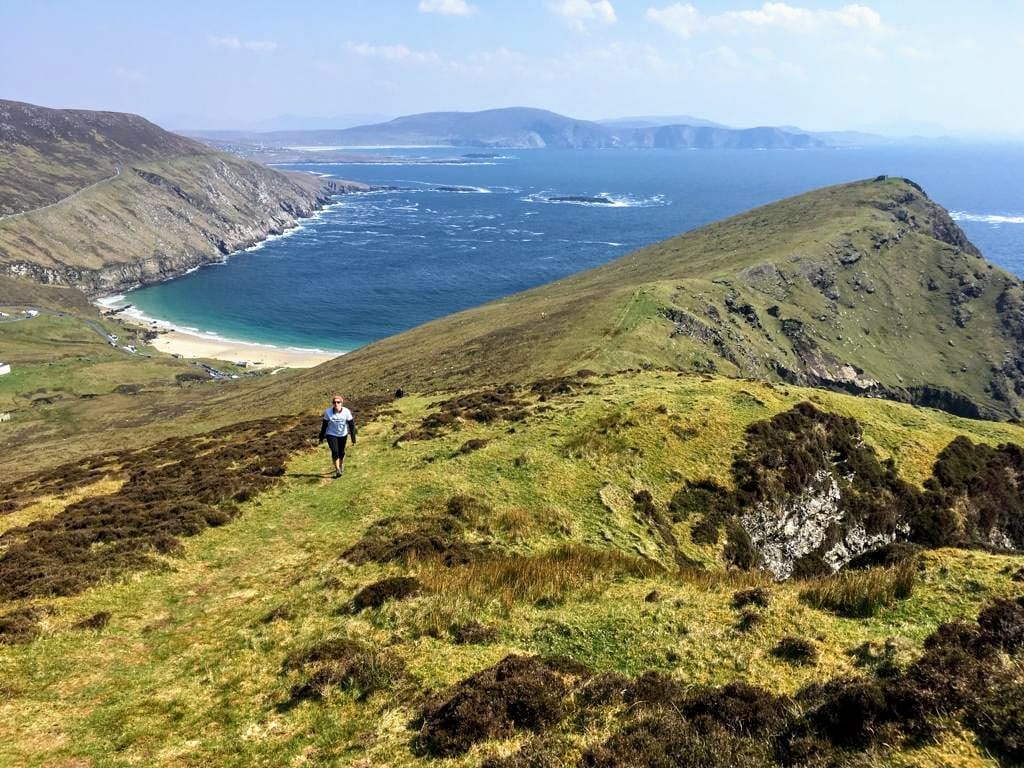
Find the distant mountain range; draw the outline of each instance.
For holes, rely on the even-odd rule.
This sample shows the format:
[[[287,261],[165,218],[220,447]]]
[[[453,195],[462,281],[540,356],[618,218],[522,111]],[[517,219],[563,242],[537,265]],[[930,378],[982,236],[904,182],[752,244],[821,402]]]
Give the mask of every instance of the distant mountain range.
[[[284,130],[257,132],[191,131],[189,135],[222,145],[226,141],[265,147],[361,147],[450,146],[492,148],[560,148],[581,149],[614,148],[717,149],[805,149],[879,142],[885,139],[864,134],[842,133],[817,134],[793,128],[773,127],[733,128],[690,116],[668,117],[628,117],[597,122],[576,119],[545,110],[516,107],[473,112],[435,112],[404,116],[382,123],[326,130]]]

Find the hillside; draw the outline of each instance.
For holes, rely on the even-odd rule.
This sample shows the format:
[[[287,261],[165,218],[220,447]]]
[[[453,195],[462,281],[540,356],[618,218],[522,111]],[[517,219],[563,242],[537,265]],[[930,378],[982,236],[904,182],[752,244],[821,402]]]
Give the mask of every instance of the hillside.
[[[1005,767],[1020,764],[1024,657],[1024,427],[821,388],[941,404],[946,410],[1007,416],[1016,408],[1016,364],[980,369],[978,360],[1017,360],[1020,282],[986,264],[944,211],[907,180],[877,178],[792,198],[643,249],[609,265],[412,330],[306,372],[226,381],[203,380],[186,361],[126,354],[104,343],[114,325],[72,289],[0,276],[0,307],[39,306],[36,317],[0,322],[0,344],[16,365],[0,382],[0,408],[16,411],[0,428],[0,760],[9,765],[350,765],[624,768],[640,765],[745,768],[867,765]],[[350,392],[360,434],[337,481],[315,437],[326,393]]]
[[[620,124],[600,123],[575,119],[544,110],[518,107],[471,112],[439,112],[403,116],[387,122],[338,130],[280,131],[255,134],[245,137],[248,141],[270,146],[420,146],[424,145],[507,148],[565,148],[580,149],[649,147],[668,148],[807,148],[824,146],[824,142],[802,133],[795,133],[773,128],[734,129],[712,125],[645,125],[630,121]]]
[[[709,768],[825,765],[1014,766],[1020,680],[1008,654],[1020,653],[1019,555],[945,548],[926,550],[917,565],[899,564],[776,583],[761,573],[723,568],[729,522],[693,505],[686,488],[734,487],[732,460],[757,461],[756,437],[787,421],[802,401],[863,429],[862,479],[873,462],[889,458],[915,494],[941,452],[958,435],[983,446],[1024,440],[1021,428],[843,395],[727,379],[649,372],[527,383],[505,390],[354,404],[363,424],[343,481],[330,481],[323,450],[305,447],[316,424],[288,419],[253,422],[140,450],[116,450],[0,488],[0,499],[17,500],[0,522],[0,643],[3,755],[12,766],[99,761],[106,765],[215,765],[352,764],[468,766],[576,766],[691,765]],[[964,510],[984,500],[964,491]]]
[[[938,407],[961,415],[1003,418],[1018,416],[1024,387],[1022,359],[1022,287],[1019,280],[986,262],[947,214],[910,181],[889,178],[832,187],[778,202],[639,250],[605,266],[427,324],[305,372],[266,394],[267,400],[295,410],[341,384],[353,392],[424,391],[559,375],[585,368],[602,371],[652,367],[704,372],[825,387]]]
[[[111,292],[177,275],[292,226],[299,217],[308,216],[335,191],[308,174],[284,174],[237,157],[211,152],[208,147],[165,131],[135,115],[49,109],[5,101],[0,107],[0,206],[14,213],[0,219],[0,274],[27,276],[39,282],[79,286],[91,293]]]
[[[0,217],[51,204],[89,185],[115,175],[123,166],[184,154],[200,154],[209,151],[202,144],[166,131],[136,115],[112,112],[50,109],[20,102],[0,100]]]

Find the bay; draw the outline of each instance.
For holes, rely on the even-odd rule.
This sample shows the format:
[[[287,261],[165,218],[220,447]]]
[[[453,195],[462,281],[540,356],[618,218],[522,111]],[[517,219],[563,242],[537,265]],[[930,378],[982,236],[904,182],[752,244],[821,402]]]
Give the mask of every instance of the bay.
[[[1024,268],[1024,146],[951,144],[815,151],[518,150],[500,154],[448,148],[388,150],[402,159],[392,164],[349,163],[295,166],[291,169],[390,186],[391,190],[343,197],[295,230],[183,277],[131,292],[124,298],[145,315],[179,327],[251,342],[347,351],[436,318],[602,264],[635,249],[760,205],[821,186],[884,174],[910,177],[953,214],[989,260],[1021,276]],[[602,198],[594,201],[551,201],[558,197]],[[444,158],[456,161],[440,164],[425,162]]]

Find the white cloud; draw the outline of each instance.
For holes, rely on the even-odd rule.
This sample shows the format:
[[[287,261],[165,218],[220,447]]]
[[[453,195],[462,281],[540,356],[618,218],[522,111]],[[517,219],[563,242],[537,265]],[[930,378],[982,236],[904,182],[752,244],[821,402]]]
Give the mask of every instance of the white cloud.
[[[122,67],[117,67],[112,70],[112,74],[119,79],[131,82],[142,82],[147,79],[145,74],[141,72]]]
[[[617,20],[614,8],[610,0],[562,0],[552,8],[556,13],[563,17],[570,26],[581,31],[591,26],[608,26],[614,24]]]
[[[347,46],[348,50],[360,56],[371,58],[378,58],[393,62],[437,63],[441,60],[436,53],[419,51],[410,48],[404,44],[382,45],[375,45],[364,43],[356,43],[348,42]]]
[[[765,2],[759,9],[728,11],[718,14],[705,16],[691,3],[676,3],[662,8],[648,7],[646,14],[648,20],[683,38],[690,38],[695,32],[711,29],[729,32],[737,32],[744,29],[777,29],[795,33],[807,33],[816,32],[829,28],[840,28],[854,30],[883,31],[884,27],[879,13],[869,6],[858,4],[847,4],[836,10],[820,10],[795,6],[782,2]]]
[[[249,40],[243,39],[236,35],[209,35],[208,42],[211,46],[231,50],[243,50],[261,53],[268,53],[274,51],[278,46],[277,42],[268,40]]]
[[[435,13],[443,15],[468,16],[477,12],[478,8],[464,0],[420,0],[418,7],[419,13]]]
[[[688,3],[676,3],[664,8],[648,8],[646,12],[646,18],[684,39],[689,38],[703,27],[705,23],[704,19],[696,7]]]

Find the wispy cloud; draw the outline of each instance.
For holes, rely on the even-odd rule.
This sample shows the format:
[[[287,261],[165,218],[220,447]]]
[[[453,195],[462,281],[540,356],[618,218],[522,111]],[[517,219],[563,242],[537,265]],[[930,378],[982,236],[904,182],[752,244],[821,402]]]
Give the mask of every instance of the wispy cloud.
[[[419,13],[434,13],[443,15],[462,16],[469,16],[475,14],[479,8],[463,0],[420,0],[418,7]]]
[[[765,2],[760,8],[751,10],[735,10],[712,15],[704,15],[691,3],[676,3],[659,8],[651,7],[647,9],[646,18],[682,38],[689,38],[698,32],[709,30],[736,32],[746,29],[774,29],[795,33],[811,33],[829,29],[880,31],[884,29],[881,16],[875,9],[863,4],[847,4],[835,10],[806,8],[781,2]]]
[[[262,53],[269,53],[275,50],[278,46],[277,41],[265,40],[250,40],[244,39],[236,35],[208,35],[208,42],[212,47],[240,51],[248,51]]]
[[[617,20],[616,13],[610,0],[562,0],[553,6],[554,12],[561,16],[571,27],[581,31],[594,26],[608,26],[614,24]]]
[[[357,55],[370,58],[377,58],[394,62],[437,63],[441,61],[440,57],[435,53],[427,51],[417,51],[403,44],[379,45],[348,42],[347,46],[348,50]]]
[[[696,7],[688,3],[675,3],[663,8],[648,8],[646,12],[646,18],[667,30],[685,39],[690,37],[705,26],[706,21]]]

